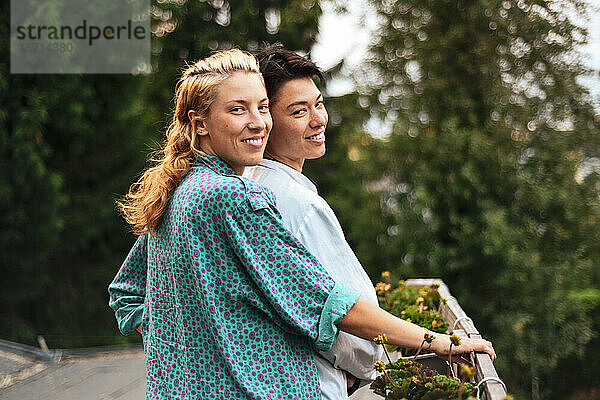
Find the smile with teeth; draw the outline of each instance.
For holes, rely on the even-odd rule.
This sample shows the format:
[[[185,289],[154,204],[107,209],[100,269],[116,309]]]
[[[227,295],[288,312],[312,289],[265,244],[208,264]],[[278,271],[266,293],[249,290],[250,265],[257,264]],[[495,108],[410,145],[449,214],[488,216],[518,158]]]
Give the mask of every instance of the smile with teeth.
[[[255,146],[262,146],[264,137],[260,137],[256,138],[256,137],[254,138],[250,138],[242,140],[243,143],[246,143]]]
[[[324,140],[325,136],[324,132],[322,132],[317,134],[306,138],[306,139],[311,141],[320,142]]]

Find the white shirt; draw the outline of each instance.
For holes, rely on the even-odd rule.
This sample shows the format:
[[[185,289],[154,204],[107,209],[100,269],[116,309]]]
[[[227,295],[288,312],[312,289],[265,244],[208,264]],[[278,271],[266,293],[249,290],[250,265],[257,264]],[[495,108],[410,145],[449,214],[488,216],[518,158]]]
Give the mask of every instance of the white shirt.
[[[282,163],[265,159],[258,166],[246,168],[243,175],[258,182],[269,189],[275,194],[277,207],[283,218],[283,223],[306,248],[315,256],[332,278],[359,292],[366,299],[378,305],[377,297],[371,281],[347,242],[339,222],[330,206],[318,193],[315,185],[304,175]],[[383,359],[383,353],[380,345],[341,331],[331,351],[314,353],[323,399],[331,400],[348,399],[345,370],[366,383],[377,377],[372,364]]]

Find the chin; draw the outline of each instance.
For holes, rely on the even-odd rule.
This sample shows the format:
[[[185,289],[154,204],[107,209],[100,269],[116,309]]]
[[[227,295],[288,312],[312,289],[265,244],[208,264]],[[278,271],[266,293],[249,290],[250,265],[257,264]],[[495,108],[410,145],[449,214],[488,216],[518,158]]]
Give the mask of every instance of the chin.
[[[262,155],[259,157],[254,157],[250,159],[246,160],[245,166],[254,166],[259,164],[263,159]]]
[[[322,149],[322,150],[312,155],[313,156],[306,157],[306,159],[316,159],[320,158],[325,155],[326,151],[324,146]]]

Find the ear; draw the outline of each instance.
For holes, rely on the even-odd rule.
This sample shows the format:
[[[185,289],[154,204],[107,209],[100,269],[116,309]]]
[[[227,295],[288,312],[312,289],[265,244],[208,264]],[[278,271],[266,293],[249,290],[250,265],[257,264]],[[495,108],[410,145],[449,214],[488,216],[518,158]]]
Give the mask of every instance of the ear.
[[[197,133],[198,135],[203,136],[208,134],[208,132],[205,121],[204,119],[200,117],[198,113],[194,110],[189,110],[188,113],[188,117],[191,123],[193,131]]]

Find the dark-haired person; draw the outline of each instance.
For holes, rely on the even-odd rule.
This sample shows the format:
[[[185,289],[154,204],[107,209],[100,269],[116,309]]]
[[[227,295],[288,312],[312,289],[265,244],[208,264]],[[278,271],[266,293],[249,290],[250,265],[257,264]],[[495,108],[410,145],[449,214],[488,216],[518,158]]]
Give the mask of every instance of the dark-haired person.
[[[328,118],[322,95],[312,79],[323,79],[322,73],[312,61],[278,45],[271,45],[256,53],[269,97],[273,126],[265,151],[265,158],[258,166],[246,168],[244,175],[267,187],[275,194],[277,207],[282,215],[284,225],[317,259],[331,277],[360,293],[362,299],[377,308],[377,297],[371,281],[347,242],[339,222],[330,206],[318,193],[317,188],[302,172],[305,160],[320,158],[326,153],[325,134]],[[360,386],[367,384],[375,378],[373,363],[384,359],[380,345],[341,331],[331,351],[314,352],[323,399],[330,400],[346,399]],[[363,317],[368,320],[371,316],[367,314]]]
[[[121,203],[122,212],[139,237],[109,288],[110,302],[122,332],[127,334],[141,326],[146,359],[147,399],[322,399],[313,355],[314,349],[328,351],[335,344],[340,329],[367,340],[385,332],[391,345],[417,348],[427,330],[392,316],[361,296],[357,291],[331,278],[316,259],[283,224],[272,191],[241,175],[245,168],[261,161],[272,123],[265,86],[255,58],[235,49],[217,53],[188,67],[177,84],[175,112],[162,152],[164,157],[146,171]],[[484,351],[495,357],[491,343],[480,339],[466,339],[453,352]],[[448,353],[449,336],[438,335],[431,348],[441,354]]]
[[[312,61],[278,45],[271,45],[256,53],[269,97],[273,126],[265,152],[265,158],[258,166],[247,168],[243,174],[273,191],[284,224],[319,261],[332,277],[357,291],[366,299],[376,305],[377,297],[370,279],[347,242],[337,218],[328,203],[320,196],[314,183],[302,173],[304,160],[320,158],[325,154],[325,133],[328,117],[322,95],[312,79],[323,79],[321,71]],[[323,399],[330,400],[345,399],[360,386],[368,383],[377,377],[372,364],[383,359],[382,346],[341,331],[333,348],[326,352],[314,352]]]

